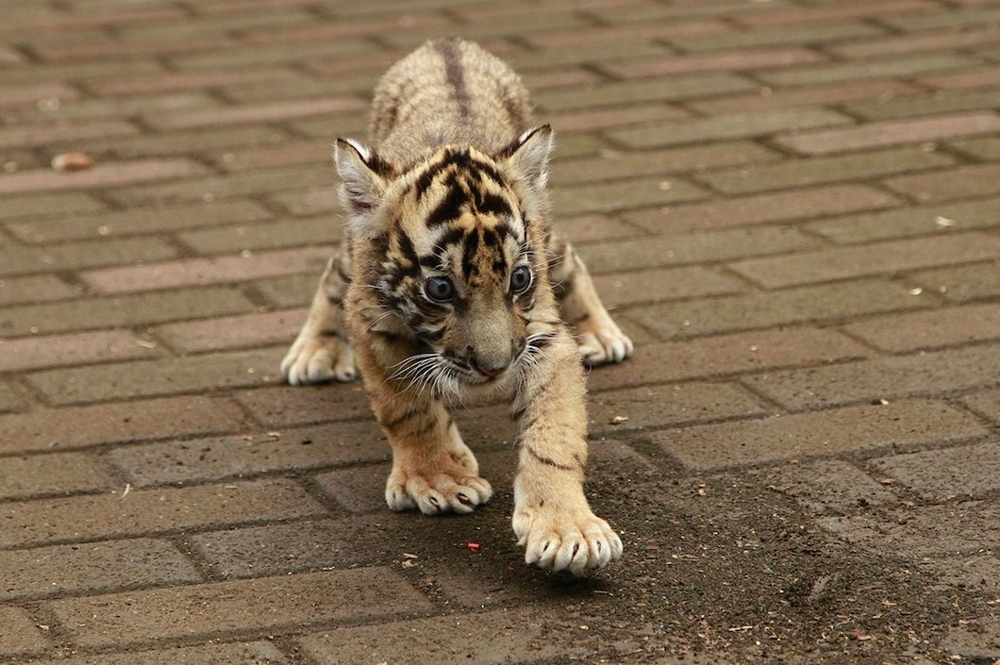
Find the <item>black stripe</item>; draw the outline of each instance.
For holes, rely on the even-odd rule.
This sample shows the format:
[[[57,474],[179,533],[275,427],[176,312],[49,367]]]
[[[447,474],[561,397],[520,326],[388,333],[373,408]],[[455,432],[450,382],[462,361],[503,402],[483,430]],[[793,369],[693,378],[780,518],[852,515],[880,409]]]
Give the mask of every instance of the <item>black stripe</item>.
[[[436,47],[444,59],[446,81],[451,87],[451,96],[459,106],[459,113],[464,119],[470,115],[470,99],[461,62],[461,54],[457,46],[457,40],[451,39],[444,39],[435,43]]]
[[[498,217],[505,216],[511,216],[512,212],[511,208],[507,201],[498,195],[490,193],[481,193],[477,191],[475,203],[476,209],[480,214],[487,215],[493,215]]]
[[[576,469],[571,466],[561,464],[549,458],[543,456],[538,453],[529,445],[525,444],[525,448],[531,456],[542,464],[565,471],[573,471]]]
[[[427,228],[433,228],[447,223],[459,217],[462,208],[467,202],[466,196],[452,176],[449,180],[448,187],[448,193],[429,215],[426,221]]]
[[[382,423],[383,427],[387,429],[393,429],[408,420],[415,417],[426,413],[426,409],[422,407],[412,408],[405,411],[391,420]]]
[[[480,232],[470,231],[465,237],[462,268],[466,281],[474,274],[479,272],[474,262],[480,243]]]

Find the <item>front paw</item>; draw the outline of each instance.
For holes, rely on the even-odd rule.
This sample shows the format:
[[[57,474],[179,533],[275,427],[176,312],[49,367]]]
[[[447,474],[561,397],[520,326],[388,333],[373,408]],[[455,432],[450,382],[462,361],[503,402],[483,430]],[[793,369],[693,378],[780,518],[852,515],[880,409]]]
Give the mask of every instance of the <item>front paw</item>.
[[[587,508],[579,510],[574,513],[547,512],[542,508],[534,510],[523,508],[515,511],[513,526],[519,545],[525,546],[525,562],[529,565],[535,565],[544,570],[558,571],[567,570],[575,575],[581,575],[588,570],[600,568],[621,557],[623,548],[621,540],[606,521],[596,516]]]
[[[633,353],[634,347],[632,340],[609,318],[602,324],[594,323],[588,319],[578,323],[576,327],[577,341],[580,354],[586,364],[592,366],[621,362]]]
[[[295,341],[281,362],[280,369],[283,375],[291,385],[306,385],[327,382],[335,379],[342,382],[350,381],[356,378],[357,372],[355,365],[353,349],[349,343],[336,336],[315,336],[303,331]]]
[[[490,482],[476,475],[467,475],[444,473],[433,475],[409,475],[394,471],[389,477],[386,487],[386,500],[390,509],[400,511],[418,508],[424,515],[437,515],[450,512],[462,514],[471,512],[478,506],[488,502],[493,492]]]

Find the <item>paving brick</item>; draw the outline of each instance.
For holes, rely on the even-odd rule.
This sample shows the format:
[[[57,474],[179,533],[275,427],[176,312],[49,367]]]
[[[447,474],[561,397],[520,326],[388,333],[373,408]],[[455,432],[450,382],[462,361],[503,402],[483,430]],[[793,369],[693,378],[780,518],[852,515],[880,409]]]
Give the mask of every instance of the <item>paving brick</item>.
[[[106,210],[106,205],[88,193],[76,192],[47,192],[3,197],[3,204],[0,208],[0,220],[12,220],[43,215],[50,215],[58,212],[65,215]]]
[[[279,102],[254,106],[243,106],[224,109],[213,109],[199,110],[182,113],[150,114],[146,116],[147,121],[160,130],[183,129],[220,125],[229,125],[241,123],[276,122],[317,115],[322,115],[363,110],[367,105],[363,100],[347,98]]]
[[[75,99],[80,96],[79,90],[66,84],[49,82],[21,86],[11,86],[0,92],[0,108],[12,109],[35,106],[44,101],[54,99],[62,101]]]
[[[594,276],[594,282],[602,301],[609,308],[640,303],[668,301],[687,298],[734,293],[744,290],[742,283],[723,274],[697,266],[673,268]]]
[[[8,384],[0,382],[0,414],[23,410],[25,407],[25,403],[20,394],[16,391]]]
[[[631,22],[613,26],[605,25],[589,29],[576,26],[568,29],[548,30],[540,34],[530,34],[525,41],[539,49],[557,50],[570,46],[577,46],[599,42],[613,42],[635,40],[672,40],[680,36],[705,36],[718,37],[731,31],[723,21],[716,18],[694,18],[690,20],[672,21],[666,25],[656,22]],[[604,9],[598,5],[595,9]]]
[[[344,226],[342,220],[331,216],[324,215],[305,219],[288,219],[272,220],[261,223],[189,231],[178,234],[178,239],[192,249],[194,253],[204,255],[236,253],[242,253],[250,251],[263,251],[306,244],[332,246],[340,243],[343,237]]]
[[[222,634],[232,631],[252,631],[272,635],[283,631],[296,632],[305,626],[337,620],[359,620],[428,612],[431,604],[396,574],[385,568],[362,568],[351,570],[322,572],[251,580],[241,580],[166,589],[141,591],[50,601],[44,604],[57,615],[76,643],[85,646],[105,646]]]
[[[138,397],[151,397],[222,388],[246,388],[280,380],[277,363],[285,349],[270,349],[230,352],[209,355],[155,360],[142,360],[120,363],[41,371],[26,375],[25,379],[46,397],[50,403],[59,405],[91,403],[99,401]]]
[[[658,210],[627,213],[626,220],[657,234],[669,234],[809,218],[889,207],[897,204],[898,200],[886,193],[867,186],[849,184],[814,187],[775,193],[768,193],[722,199],[713,199],[706,202],[665,206]]]
[[[1000,372],[1000,358],[996,344],[959,349],[920,353],[914,355],[882,357],[856,362],[808,369],[772,372],[745,379],[751,387],[790,409],[796,410],[856,402],[866,402],[884,399],[891,400],[908,395],[945,393],[950,391],[992,386]]]
[[[785,45],[822,45],[824,49],[841,41],[855,38],[861,41],[876,41],[885,35],[885,30],[875,25],[861,21],[842,20],[844,21],[812,23],[788,26],[769,26],[765,29],[745,30],[730,30],[724,33],[715,34],[667,35],[667,42],[687,52],[700,52],[727,49],[770,47]]]
[[[373,465],[347,470],[337,470],[319,474],[315,477],[318,487],[348,511],[355,514],[383,512],[386,508],[385,491],[386,480],[391,469],[391,465]],[[477,455],[477,460],[482,464],[481,455]],[[487,471],[482,469],[483,474]]]
[[[297,308],[308,307],[316,290],[320,271],[314,271],[310,273],[301,273],[257,280],[251,283],[253,290],[268,302],[271,306],[279,308]]]
[[[43,630],[26,611],[18,607],[0,605],[0,624],[4,627],[0,635],[0,655],[5,656],[22,655],[32,652],[39,652],[49,647],[51,643]]]
[[[87,81],[87,88],[103,96],[126,96],[173,92],[188,90],[210,89],[228,86],[276,82],[293,75],[293,69],[281,66],[270,67],[265,66],[241,69],[229,68],[146,74],[138,76],[118,76],[110,78],[95,78]]]
[[[160,184],[138,185],[114,190],[108,195],[120,204],[127,207],[202,201],[211,201],[277,192],[309,186],[324,186],[332,189],[333,175],[330,170],[316,166],[312,168],[290,168],[247,172],[182,180]]]
[[[111,137],[136,134],[138,130],[134,124],[121,120],[106,120],[90,122],[78,122],[66,125],[34,125],[6,127],[2,137],[0,137],[0,148],[8,148],[24,146],[31,147],[65,144],[85,139],[99,138],[103,140]],[[19,191],[15,188],[2,191]],[[6,175],[3,179],[4,183],[10,176]]]
[[[779,109],[753,113],[739,113],[677,121],[614,131],[608,134],[611,139],[628,147],[642,149],[699,142],[708,140],[733,139],[763,136],[782,131],[799,131],[812,128],[844,125],[852,122],[848,117],[828,109],[802,107],[790,109]]]
[[[98,215],[77,215],[69,219],[62,217],[49,217],[45,219],[9,223],[6,228],[22,242],[37,243],[105,237],[116,237],[147,234],[237,223],[247,223],[271,219],[272,215],[259,205],[251,201],[235,200],[161,208],[133,209],[125,211],[104,212]]]
[[[803,187],[857,180],[944,167],[953,165],[956,161],[950,156],[916,147],[900,147],[863,153],[811,158],[807,160],[788,160],[774,164],[752,165],[744,167],[723,169],[698,175],[697,179],[726,194],[744,194],[795,187]]]
[[[707,193],[702,189],[685,181],[676,179],[665,180],[661,177],[652,178],[646,177],[608,183],[592,183],[583,185],[563,186],[551,190],[552,206],[562,214],[570,215],[592,212],[607,212],[702,199],[707,197]]]
[[[55,275],[36,275],[38,276],[16,277],[0,279],[0,307],[15,304],[60,300],[70,298],[79,294],[79,289],[68,284]]]
[[[935,577],[936,582],[960,590],[970,592],[983,591],[989,593],[996,593],[1000,588],[1000,562],[990,553],[976,553],[968,555],[949,556],[937,558],[927,558],[921,561],[921,568],[930,571]]]
[[[322,42],[309,42],[282,44],[258,45],[251,49],[237,49],[183,56],[172,58],[172,64],[180,70],[195,70],[205,68],[264,66],[278,65],[296,61],[334,58],[345,55],[365,55],[372,52],[372,45],[363,40],[346,38]],[[255,16],[256,23],[266,22],[266,16]]]
[[[127,588],[193,583],[203,580],[191,563],[167,541],[139,538],[73,545],[62,545],[0,552],[0,564],[5,572],[4,581],[0,586],[0,597],[9,600],[42,598],[67,594],[96,593]]]
[[[54,660],[35,661],[39,665],[174,665],[179,662],[188,665],[214,665],[218,663],[244,663],[256,665],[285,665],[289,662],[272,643],[264,641],[245,643],[222,643],[216,640],[209,640],[207,645],[179,647],[171,647],[160,650],[129,651],[121,653],[106,653],[96,656],[71,656]]]
[[[815,249],[817,242],[793,229],[763,227],[732,229],[682,235],[643,237],[598,245],[582,245],[577,248],[592,273],[596,274],[697,263],[732,260],[747,256],[777,254]]]
[[[909,120],[891,120],[866,124],[860,127],[812,132],[800,132],[793,135],[784,135],[776,137],[777,142],[802,154],[819,155],[885,146],[989,133],[1000,131],[1000,116],[994,113],[979,112]]]
[[[983,30],[969,29],[957,34],[954,30],[949,29],[891,36],[887,36],[877,40],[856,40],[826,45],[826,50],[841,57],[854,59],[880,57],[901,54],[952,49],[956,47],[956,36],[964,51],[979,45],[994,43],[1000,41],[1000,31],[988,28]]]
[[[258,145],[272,145],[288,139],[289,133],[279,127],[262,124],[204,129],[174,130],[167,134],[148,134],[102,141],[87,141],[76,145],[75,149],[82,150],[98,159],[118,160],[145,159],[155,157],[189,157],[193,155],[207,162],[213,161],[229,150]]]
[[[986,89],[996,86],[1000,78],[1000,66],[982,65],[952,72],[937,74],[930,74],[918,77],[917,81],[936,90]]]
[[[37,64],[30,67],[6,68],[0,71],[0,85],[36,83],[40,81],[82,81],[92,77],[129,76],[158,73],[164,70],[162,64],[150,58],[133,58],[119,61],[85,62],[66,64]]]
[[[769,489],[791,496],[803,507],[812,512],[822,514],[852,514],[860,508],[876,506],[898,506],[901,500],[883,485],[848,462],[837,460],[818,460],[802,463],[797,460],[793,464],[771,467],[758,472],[761,482],[767,482]]]
[[[844,326],[846,331],[881,349],[895,353],[902,353],[927,348],[962,345],[972,341],[994,340],[1000,337],[1000,304],[985,304],[977,306],[954,307],[880,317]]]
[[[811,223],[806,227],[812,232],[817,233],[838,244],[854,244],[946,232],[952,229],[968,230],[993,227],[999,224],[995,212],[1000,204],[1000,198],[970,201],[962,201],[950,204],[921,207],[905,207],[892,210],[828,219]]]
[[[115,404],[66,408],[0,416],[0,452],[5,454],[35,451],[66,450],[103,444],[180,437],[237,431],[245,427],[245,417],[240,409],[227,400],[201,397],[176,397],[151,400],[140,400]]]
[[[602,241],[612,241],[646,235],[643,230],[619,220],[617,215],[592,213],[554,220],[554,226],[561,236],[575,244]]]
[[[850,113],[872,120],[888,120],[896,118],[904,118],[935,115],[945,116],[965,111],[975,112],[992,108],[1000,104],[1000,93],[995,91],[959,93],[945,93],[940,91],[929,97],[921,96],[910,96],[898,99],[852,104],[847,107]],[[959,127],[959,134],[976,134],[975,127],[970,127],[966,132]],[[922,129],[930,130],[929,125]],[[969,113],[970,116],[979,114]],[[983,124],[981,120],[976,124]],[[936,139],[940,137],[930,137]]]
[[[369,402],[360,381],[343,384],[339,383],[315,386],[306,389],[286,385],[263,388],[236,393],[236,400],[259,421],[269,428],[294,426],[301,424],[348,420],[371,416]]]
[[[695,426],[658,432],[651,435],[653,441],[688,469],[702,471],[796,459],[893,450],[895,446],[911,447],[981,435],[984,429],[973,419],[941,402],[916,400],[896,402],[886,405],[864,405],[753,420]]]
[[[67,366],[160,356],[160,352],[143,340],[126,331],[96,331],[62,335],[41,336],[6,340],[0,337],[0,373],[61,366]],[[58,353],[53,353],[53,348],[58,348]]]
[[[305,189],[298,188],[291,191],[279,192],[266,197],[270,204],[286,211],[293,216],[317,215],[335,213],[341,210],[340,202],[335,188],[330,186],[324,186]]]
[[[302,571],[354,567],[372,564],[374,557],[355,545],[359,539],[378,538],[379,527],[370,522],[345,519],[316,519],[276,525],[256,526],[205,533],[195,535],[191,540],[212,573],[221,578],[244,578],[286,575]],[[377,485],[380,494],[384,494],[384,477]]]
[[[86,99],[60,103],[56,109],[50,110],[46,102],[36,109],[21,112],[19,119],[24,124],[43,122],[63,123],[95,119],[126,119],[152,112],[167,113],[188,113],[200,109],[218,108],[221,104],[213,96],[201,91],[164,94],[131,98],[107,99]]]
[[[896,552],[906,559],[942,555],[968,554],[996,548],[1000,543],[1000,533],[993,526],[1000,517],[1000,510],[993,502],[969,501],[939,505],[927,505],[905,511],[897,510],[890,511],[883,517],[835,517],[821,518],[818,523],[825,529],[850,542],[872,550]]]
[[[981,660],[986,661],[1000,659],[1000,620],[990,618],[986,618],[981,620],[971,621],[972,626],[966,625],[951,628],[944,644],[947,649],[959,658],[964,657],[970,660]]]
[[[385,461],[389,459],[389,449],[375,420],[279,430],[256,436],[237,435],[132,446],[111,451],[107,457],[137,487],[195,482],[260,475],[267,472],[317,468],[361,462]]]
[[[86,272],[82,274],[84,281],[99,292],[110,294],[235,282],[306,271],[320,272],[331,254],[332,249],[328,247],[308,247],[267,252],[182,260],[173,262],[110,268]]]
[[[626,106],[637,103],[653,101],[676,101],[754,89],[754,84],[743,78],[725,73],[711,73],[661,78],[655,81],[632,81],[614,82],[580,90],[553,91],[537,94],[535,100],[544,112],[551,113],[583,108],[602,106]]]
[[[924,499],[937,501],[957,497],[974,498],[1000,489],[1000,476],[994,472],[1000,463],[1000,445],[995,441],[973,445],[931,450],[908,454],[878,458],[870,461],[871,467],[880,473],[895,479]]]
[[[148,535],[179,530],[215,528],[265,520],[279,520],[323,514],[323,508],[309,497],[301,487],[289,480],[269,480],[253,482],[231,482],[225,485],[206,485],[186,488],[133,490],[127,494],[111,493],[64,498],[3,503],[0,509],[4,519],[0,526],[0,547],[9,548],[23,546],[104,540],[115,537]]]
[[[708,114],[720,114],[762,111],[771,109],[848,103],[877,105],[889,103],[893,100],[923,93],[924,89],[899,80],[889,78],[856,81],[838,82],[827,84],[775,89],[766,86],[753,93],[715,98],[686,103],[686,107]]]
[[[541,659],[584,651],[585,647],[579,644],[565,647],[545,634],[554,619],[539,615],[538,609],[506,610],[502,609],[483,613],[432,617],[372,626],[342,627],[303,637],[299,640],[308,655],[324,665],[335,665],[364,662],[387,662],[411,665],[428,662],[430,658],[442,665],[498,665],[502,663],[528,663]]]
[[[868,61],[840,63],[806,66],[791,68],[781,71],[763,71],[755,74],[766,83],[775,87],[782,86],[809,85],[873,78],[894,77],[908,78],[929,73],[960,69],[979,64],[979,59],[964,55],[949,53],[926,54],[912,55]]]
[[[588,399],[588,413],[590,420],[590,430],[593,435],[603,434],[608,435],[645,429],[743,417],[762,416],[766,414],[766,409],[758,399],[737,384],[721,382],[715,383],[689,382],[679,384],[642,387],[592,393]]]
[[[600,66],[603,70],[618,78],[627,79],[711,71],[756,71],[826,61],[825,57],[815,51],[798,47],[766,48],[751,50],[718,51],[680,56],[664,56],[615,62]]]
[[[915,31],[944,28],[955,28],[967,26],[977,27],[994,24],[1000,16],[1000,9],[988,7],[982,8],[972,8],[950,12],[937,11],[913,15],[889,16],[881,19],[892,26],[905,31]]]
[[[306,310],[296,309],[258,314],[250,314],[215,318],[207,320],[167,324],[153,328],[149,332],[156,337],[166,340],[170,347],[184,353],[193,353],[218,350],[229,350],[287,342],[294,339],[306,316]]]
[[[331,138],[320,138],[322,139],[295,140],[267,145],[242,148],[226,152],[215,157],[216,166],[227,171],[239,171],[260,168],[270,168],[308,164],[333,169],[332,158],[333,143]]]
[[[986,390],[971,394],[966,396],[963,401],[966,405],[981,415],[989,419],[995,423],[1000,424],[1000,388],[990,390]]]
[[[603,368],[588,375],[589,390],[599,391],[653,383],[661,383],[762,371],[778,367],[820,365],[834,361],[868,357],[871,353],[858,344],[831,331],[806,328],[794,328],[722,335],[689,340],[644,345],[641,350],[643,363],[628,363]]]
[[[924,0],[887,0],[876,7],[864,2],[851,2],[827,6],[805,6],[790,8],[780,12],[749,10],[736,16],[740,23],[753,27],[776,26],[810,22],[826,23],[849,18],[890,17],[895,15],[910,16],[910,12],[926,12],[935,8],[935,5]]]
[[[0,193],[78,189],[87,189],[103,187],[115,187],[156,180],[163,180],[194,176],[206,172],[205,168],[189,160],[177,159],[173,160],[153,160],[139,161],[116,164],[96,164],[92,169],[73,173],[65,173],[52,170],[38,171],[29,171],[8,175],[0,180]]]
[[[44,248],[4,247],[0,247],[0,277],[7,275],[32,274],[62,270],[72,270],[127,263],[162,260],[177,256],[177,249],[164,239],[151,237],[137,238],[109,239],[52,245]]]
[[[638,322],[662,338],[686,337],[745,329],[753,329],[807,323],[836,322],[856,316],[891,311],[905,310],[927,305],[928,297],[914,297],[903,286],[878,280],[870,280],[731,295],[711,298],[706,297],[677,303],[668,303],[629,309],[628,318]]]
[[[746,277],[769,288],[773,288],[891,273],[937,267],[955,263],[965,263],[1000,257],[1000,239],[980,232],[968,232],[933,236],[914,239],[887,241],[852,247],[845,247],[801,253],[785,257],[751,259],[730,265],[734,270]]]
[[[16,499],[37,496],[90,492],[110,488],[111,478],[91,461],[89,457],[76,453],[64,453],[41,456],[11,457],[0,458],[0,499]]]
[[[123,295],[113,298],[87,298],[65,301],[13,306],[8,306],[0,310],[0,337],[12,337],[38,333],[47,334],[80,330],[150,324],[257,311],[257,307],[238,291],[227,287],[204,286],[194,290],[167,291],[136,295]]]
[[[951,145],[961,151],[978,159],[985,161],[1000,161],[1000,137],[987,137],[980,139],[973,139],[953,141]]]
[[[901,176],[884,180],[884,184],[893,191],[906,195],[920,203],[950,201],[962,198],[972,198],[1000,194],[1000,164],[980,164],[960,167],[939,172]]]
[[[910,277],[919,284],[943,295],[946,300],[953,302],[964,302],[981,298],[986,298],[1000,294],[1000,259],[968,265],[916,272]]]

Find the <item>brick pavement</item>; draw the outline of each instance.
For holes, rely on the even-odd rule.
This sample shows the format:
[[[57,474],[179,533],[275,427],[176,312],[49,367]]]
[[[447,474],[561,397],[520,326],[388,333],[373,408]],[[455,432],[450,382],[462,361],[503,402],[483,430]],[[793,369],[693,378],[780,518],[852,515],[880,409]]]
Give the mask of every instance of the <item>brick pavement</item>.
[[[975,662],[1000,660],[1000,482],[1000,4],[993,0],[811,1],[675,0],[438,0],[346,2],[314,0],[3,0],[0,17],[0,661],[43,663],[386,663],[839,661],[850,662]],[[443,33],[475,38],[519,68],[560,140],[551,180],[559,225],[577,242],[616,317],[639,343],[634,361],[590,373],[594,500],[624,532],[625,560],[583,584],[522,570],[508,526],[511,431],[495,428],[497,409],[459,415],[499,493],[491,505],[470,518],[433,520],[387,512],[380,495],[389,452],[356,385],[295,389],[280,385],[277,363],[295,333],[338,228],[328,145],[338,135],[362,135],[367,97],[381,70],[422,40]],[[777,629],[766,618],[792,611],[783,599],[758,619],[719,623],[741,607],[702,607],[682,594],[707,568],[685,569],[715,539],[740,514],[762,535],[773,518],[794,519],[835,556],[878,562],[886,576],[924,575],[944,616],[922,640],[906,617],[814,631],[835,591],[854,600],[878,584],[853,587],[848,574],[797,574],[782,595],[805,583],[804,612]],[[773,585],[758,566],[743,577],[738,559],[780,546],[756,537],[739,540],[739,557],[711,565],[752,597]],[[91,170],[64,174],[49,167],[53,155],[81,151],[96,162]],[[660,598],[642,590],[671,579]],[[845,604],[829,614],[853,621]]]

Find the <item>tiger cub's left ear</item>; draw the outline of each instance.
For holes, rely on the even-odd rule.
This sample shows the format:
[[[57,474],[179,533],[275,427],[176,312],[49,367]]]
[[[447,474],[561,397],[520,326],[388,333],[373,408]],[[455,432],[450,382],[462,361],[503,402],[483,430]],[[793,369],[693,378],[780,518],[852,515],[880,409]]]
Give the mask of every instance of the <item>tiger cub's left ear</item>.
[[[548,163],[550,154],[554,146],[554,136],[550,125],[546,124],[525,131],[514,141],[500,152],[499,158],[504,160],[535,189],[541,189],[545,187],[548,177]]]
[[[342,182],[338,190],[340,199],[348,214],[348,222],[351,232],[374,238],[385,231],[378,212],[379,204],[387,187],[388,181],[393,175],[391,167],[370,149],[362,144],[350,139],[338,139],[334,151],[333,158]]]

